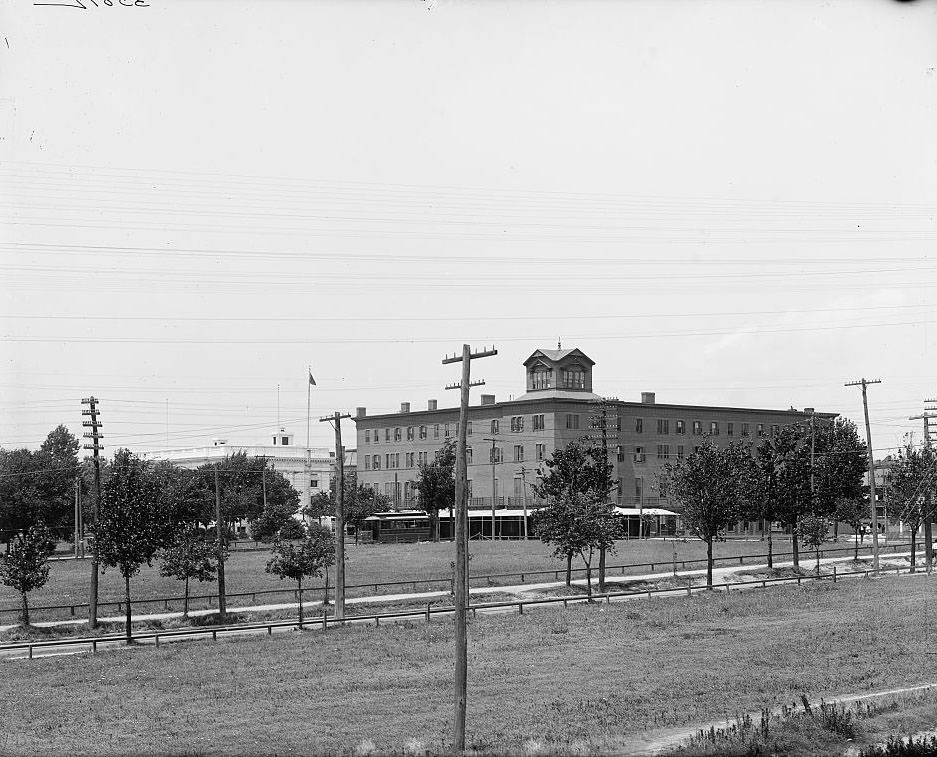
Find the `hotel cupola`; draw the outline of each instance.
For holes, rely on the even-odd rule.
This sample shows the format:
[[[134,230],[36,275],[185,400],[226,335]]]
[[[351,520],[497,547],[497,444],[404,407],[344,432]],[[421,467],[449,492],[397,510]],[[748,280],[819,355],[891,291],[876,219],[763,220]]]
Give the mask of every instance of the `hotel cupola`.
[[[524,363],[526,374],[526,385],[527,393],[519,399],[533,399],[548,396],[556,396],[586,399],[599,399],[592,392],[592,369],[595,363],[578,348],[570,349],[537,349]]]

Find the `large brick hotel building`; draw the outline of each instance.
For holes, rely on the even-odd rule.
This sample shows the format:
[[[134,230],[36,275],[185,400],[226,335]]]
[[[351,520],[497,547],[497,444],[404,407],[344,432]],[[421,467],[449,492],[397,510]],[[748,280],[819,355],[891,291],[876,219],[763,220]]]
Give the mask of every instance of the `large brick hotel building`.
[[[593,392],[593,361],[579,349],[538,349],[524,361],[526,392],[514,400],[498,402],[493,395],[481,394],[480,403],[469,407],[467,432],[468,474],[472,507],[490,507],[493,493],[499,506],[520,507],[526,484],[529,504],[534,504],[530,489],[544,460],[556,449],[587,434],[600,441],[604,433],[618,486],[613,495],[621,507],[671,507],[665,485],[660,486],[658,474],[667,461],[689,455],[707,434],[719,442],[770,437],[783,425],[807,419],[811,410],[779,410],[656,403],[654,392],[642,393],[640,403],[605,398]],[[410,410],[410,403],[402,403],[399,413],[368,416],[363,406],[356,413],[359,482],[393,497],[400,508],[415,505],[419,463],[429,461],[448,439],[456,440],[459,408],[438,408],[435,400],[429,400],[426,410]],[[833,418],[835,414],[817,412],[817,416]]]

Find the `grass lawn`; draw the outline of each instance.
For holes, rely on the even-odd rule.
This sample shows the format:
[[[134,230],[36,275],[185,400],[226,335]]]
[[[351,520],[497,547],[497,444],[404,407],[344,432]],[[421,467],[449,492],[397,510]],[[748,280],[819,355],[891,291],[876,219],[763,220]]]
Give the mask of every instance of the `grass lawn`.
[[[404,581],[449,577],[455,549],[451,542],[436,543],[347,545],[346,581],[349,585],[373,582]],[[470,545],[470,569],[473,575],[528,572],[538,570],[565,571],[565,562],[552,557],[550,548],[538,541],[473,541]],[[30,594],[30,606],[87,603],[91,561],[52,561],[49,581],[45,587]],[[233,552],[226,566],[226,590],[230,593],[253,592],[294,587],[292,582],[284,581],[264,571],[269,552]],[[655,562],[669,563],[676,545],[678,561],[705,558],[705,545],[697,540],[679,541],[620,541],[616,552],[608,558],[609,565]],[[132,599],[148,599],[182,595],[182,583],[159,575],[158,563],[151,567],[144,566],[131,582]],[[123,599],[123,580],[115,568],[100,575],[99,601],[119,601]],[[731,541],[715,545],[714,554],[719,556],[763,554],[767,546],[761,541]],[[8,587],[0,585],[0,608],[20,608],[20,597]],[[191,594],[209,594],[217,592],[215,583],[191,584]],[[67,616],[69,611],[36,614],[33,620],[40,621]],[[412,587],[379,587],[378,593],[409,591]],[[359,590],[350,590],[348,597],[375,593],[372,586]],[[311,597],[324,585],[321,578],[308,585]],[[17,616],[6,612],[0,618],[0,622],[15,622]],[[774,544],[777,551],[790,549],[789,541]],[[493,583],[513,583],[519,581],[516,575]],[[445,584],[417,587],[445,589]],[[582,561],[576,559],[572,567],[582,567]],[[543,580],[553,580],[548,574]]]
[[[879,579],[779,587],[770,590],[634,601],[628,603],[534,610],[523,615],[481,616],[469,626],[468,744],[479,753],[530,752],[534,743],[567,752],[612,751],[647,731],[719,719],[797,700],[876,690],[930,681],[934,675],[919,651],[935,648],[933,584],[928,577],[886,577]],[[352,754],[368,740],[380,751],[443,751],[450,739],[453,623],[441,619],[398,626],[358,627],[211,642],[192,642],[76,656],[0,663],[0,754]]]

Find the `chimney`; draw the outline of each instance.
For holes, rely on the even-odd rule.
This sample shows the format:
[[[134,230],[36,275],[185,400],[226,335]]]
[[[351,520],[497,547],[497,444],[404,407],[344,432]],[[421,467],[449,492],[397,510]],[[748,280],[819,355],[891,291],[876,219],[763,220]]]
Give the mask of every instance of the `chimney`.
[[[360,418],[366,416],[366,407],[357,407],[356,410],[356,417]]]
[[[410,411],[410,403],[408,402],[401,402],[400,411],[400,413],[405,414],[409,413]]]
[[[482,394],[480,398],[481,400],[481,405],[494,405],[496,401],[495,395],[491,394]]]
[[[641,404],[655,404],[655,392],[641,392]]]
[[[426,408],[430,411],[436,411],[437,409],[437,400],[433,399],[429,399],[431,400],[428,400],[428,408]]]

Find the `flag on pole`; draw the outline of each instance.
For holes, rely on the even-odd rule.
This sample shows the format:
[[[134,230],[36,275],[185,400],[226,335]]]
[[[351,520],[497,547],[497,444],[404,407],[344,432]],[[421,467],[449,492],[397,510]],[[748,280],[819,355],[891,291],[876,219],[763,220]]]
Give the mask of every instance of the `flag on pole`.
[[[312,375],[310,370],[309,375],[309,384],[312,385],[316,385],[316,382]]]

